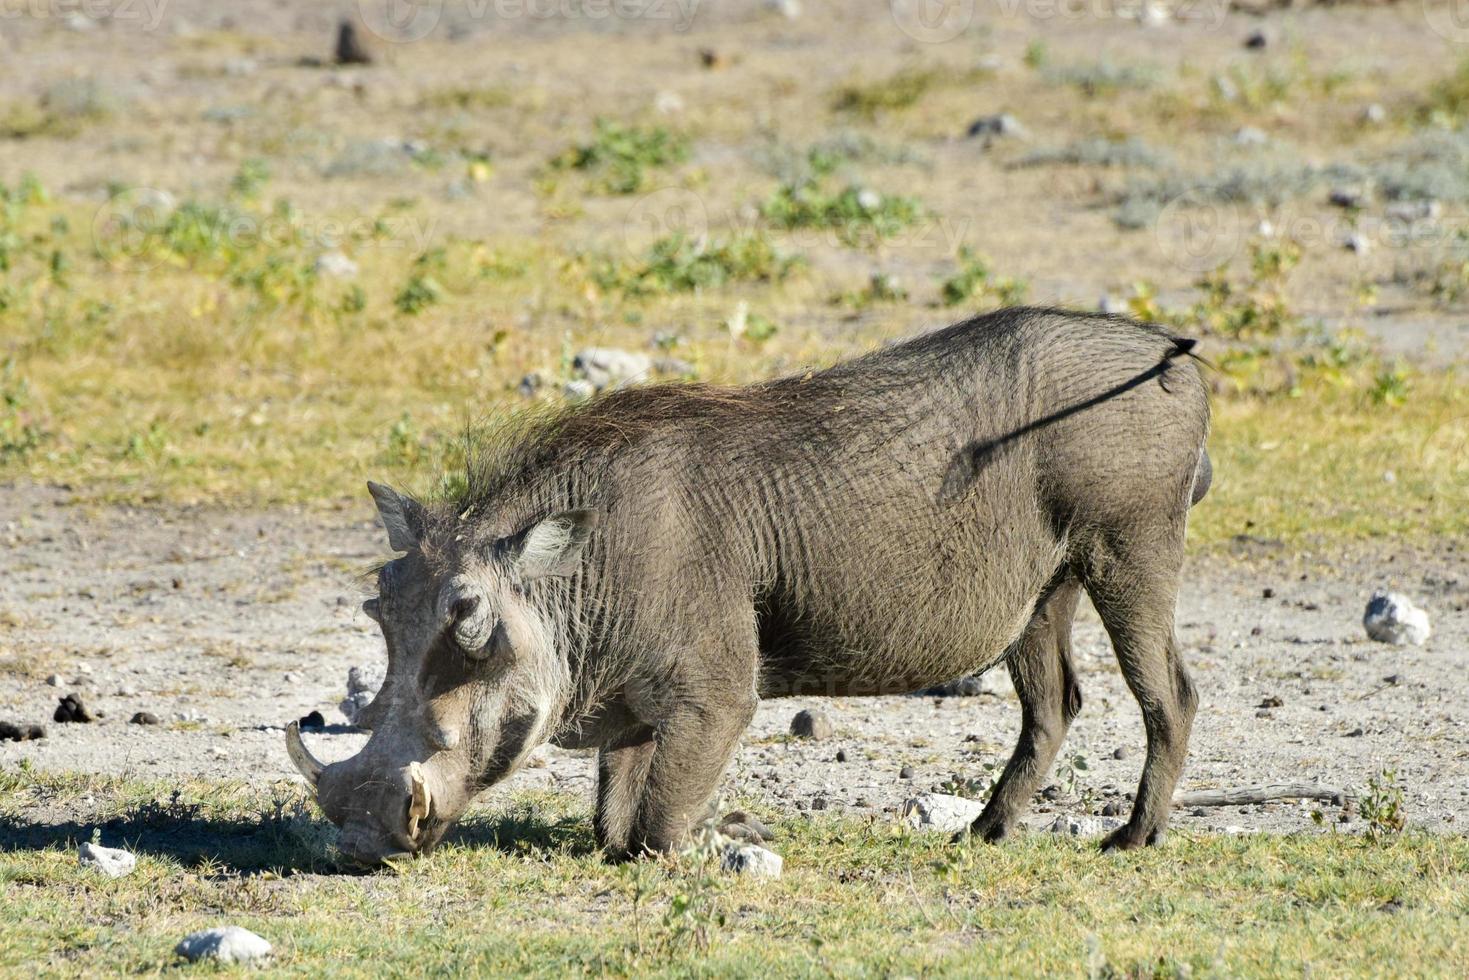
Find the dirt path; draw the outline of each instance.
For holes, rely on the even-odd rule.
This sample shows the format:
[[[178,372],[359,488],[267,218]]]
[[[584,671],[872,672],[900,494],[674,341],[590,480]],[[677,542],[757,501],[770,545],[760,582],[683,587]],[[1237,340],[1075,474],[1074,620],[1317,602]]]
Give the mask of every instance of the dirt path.
[[[337,705],[349,666],[377,663],[383,654],[374,626],[357,608],[367,584],[361,572],[384,551],[366,499],[340,512],[90,508],[69,505],[63,491],[11,485],[0,489],[0,539],[7,565],[0,591],[0,720],[46,724],[46,740],[0,744],[0,765],[170,778],[238,778],[262,783],[293,776],[279,726],[316,708],[340,727]],[[1180,632],[1203,700],[1183,789],[1307,779],[1356,788],[1384,767],[1397,770],[1413,822],[1453,831],[1469,791],[1469,581],[1460,547],[1449,542],[1430,554],[1391,551],[1316,565],[1266,544],[1243,542],[1241,556],[1196,561],[1187,573],[1180,610]],[[759,799],[775,818],[821,808],[884,811],[956,774],[978,778],[986,763],[1002,765],[1018,729],[1019,711],[1007,679],[992,672],[980,697],[939,699],[918,696],[860,700],[795,699],[763,704],[730,771],[727,792]],[[1060,798],[1042,808],[1076,813],[1084,791],[1097,806],[1132,791],[1144,748],[1139,711],[1120,678],[1100,624],[1086,607],[1075,637],[1086,705],[1067,742],[1063,757],[1084,756],[1086,768],[1054,775]],[[1431,610],[1436,633],[1425,648],[1395,648],[1368,642],[1359,625],[1366,596],[1379,583],[1403,588]],[[1277,804],[1179,814],[1180,826],[1309,830],[1311,805]],[[586,755],[547,747],[508,787],[543,786],[590,794],[593,762]],[[830,715],[838,735],[818,743],[784,738],[792,714],[816,706]],[[57,698],[73,691],[107,716],[91,725],[52,723]],[[362,736],[339,731],[310,737],[319,754],[331,760],[354,752]],[[138,710],[156,713],[161,726],[128,724]]]

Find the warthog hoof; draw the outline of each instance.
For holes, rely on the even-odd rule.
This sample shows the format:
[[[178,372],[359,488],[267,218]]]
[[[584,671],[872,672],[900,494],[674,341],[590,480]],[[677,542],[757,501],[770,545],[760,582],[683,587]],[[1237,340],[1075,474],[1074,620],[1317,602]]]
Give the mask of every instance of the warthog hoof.
[[[1101,849],[1102,853],[1130,850],[1145,846],[1161,844],[1165,838],[1167,832],[1162,828],[1149,831],[1138,829],[1129,823],[1108,835],[1102,842]]]

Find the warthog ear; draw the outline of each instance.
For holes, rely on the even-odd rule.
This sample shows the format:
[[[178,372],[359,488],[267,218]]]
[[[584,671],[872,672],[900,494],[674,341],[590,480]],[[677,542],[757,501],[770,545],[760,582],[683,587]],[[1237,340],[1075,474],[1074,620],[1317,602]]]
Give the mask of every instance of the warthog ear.
[[[523,579],[570,575],[577,569],[580,556],[592,533],[600,523],[600,513],[593,510],[571,510],[552,515],[522,531],[513,537],[514,563]]]
[[[368,488],[375,502],[388,535],[390,547],[396,551],[404,552],[414,549],[423,531],[424,521],[423,507],[415,501],[389,487],[369,481]]]

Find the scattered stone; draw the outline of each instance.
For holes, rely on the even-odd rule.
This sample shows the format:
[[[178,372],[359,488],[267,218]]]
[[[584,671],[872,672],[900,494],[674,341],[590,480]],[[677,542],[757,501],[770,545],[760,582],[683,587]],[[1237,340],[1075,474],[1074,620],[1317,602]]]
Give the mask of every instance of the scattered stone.
[[[733,811],[726,815],[720,826],[720,833],[745,843],[762,844],[775,838],[775,832],[757,817],[744,811]]]
[[[684,100],[678,93],[664,90],[656,95],[654,105],[655,111],[662,115],[675,115],[683,111],[685,107]]]
[[[726,871],[738,874],[747,874],[753,877],[779,878],[783,869],[783,859],[773,852],[754,844],[742,844],[730,843],[723,850],[722,867]]]
[[[1362,727],[1359,726],[1346,733],[1346,737],[1362,737],[1365,733]]]
[[[1126,315],[1129,311],[1127,303],[1109,294],[1104,294],[1100,299],[1097,306],[1098,312],[1109,315]]]
[[[47,686],[58,687],[62,686],[63,680],[59,674],[52,674],[46,679]]]
[[[703,67],[710,70],[719,70],[729,67],[733,60],[715,48],[704,47],[699,50],[699,58]]]
[[[176,954],[194,962],[205,960],[215,960],[222,963],[247,963],[268,956],[272,950],[271,944],[257,934],[237,926],[224,926],[193,933],[185,937],[175,948]]]
[[[524,375],[517,387],[517,391],[520,396],[526,398],[533,398],[543,388],[544,380],[538,372],[532,372]]]
[[[1262,590],[1262,599],[1272,599],[1276,594],[1274,588],[1267,587]]]
[[[779,13],[789,20],[798,19],[802,12],[801,0],[767,0],[767,8]]]
[[[356,277],[359,272],[358,264],[342,252],[334,250],[322,254],[317,258],[314,266],[317,274],[325,277],[346,279]]]
[[[1351,233],[1343,242],[1343,247],[1348,250],[1360,255],[1366,255],[1371,249],[1371,241],[1365,236],[1359,233]]]
[[[813,709],[803,709],[793,717],[790,727],[790,732],[793,736],[815,740],[821,740],[831,737],[833,733],[833,726],[824,713]]]
[[[659,374],[677,376],[691,377],[697,374],[697,367],[690,362],[679,358],[666,357],[655,360],[654,368]]]
[[[843,750],[839,749],[836,753],[835,757],[835,761],[839,763],[844,763],[848,761],[847,753]]]
[[[973,138],[983,137],[987,140],[998,138],[1025,138],[1026,130],[1015,117],[1007,113],[982,116],[970,124],[966,131],[966,136]]]
[[[653,368],[652,359],[646,354],[614,348],[586,348],[576,353],[573,359],[573,368],[589,381],[597,391],[647,379]]]
[[[1246,146],[1263,145],[1268,142],[1268,136],[1263,130],[1253,126],[1245,126],[1238,129],[1233,139],[1237,145]]]
[[[1042,798],[1048,801],[1053,802],[1060,800],[1063,794],[1061,788],[1055,784],[1050,784],[1041,791]]]
[[[0,741],[11,741],[18,742],[41,739],[45,737],[45,729],[39,725],[25,725],[0,720]]]
[[[124,877],[136,868],[136,857],[126,850],[103,847],[89,842],[83,842],[79,848],[79,863],[82,867],[93,868],[112,878]]]
[[[1247,36],[1244,42],[1244,47],[1251,50],[1259,50],[1268,47],[1268,38],[1266,34],[1263,30],[1256,30]]]
[[[1328,200],[1331,205],[1346,209],[1354,209],[1362,207],[1365,202],[1365,195],[1361,188],[1336,187],[1330,190]]]
[[[901,780],[912,780],[915,776],[914,768],[908,765],[905,765],[900,769],[898,778]]]
[[[138,711],[130,718],[130,724],[141,725],[156,725],[160,724],[160,720],[156,715],[151,712],[145,711]]]
[[[380,668],[356,666],[349,668],[346,685],[347,696],[339,705],[339,709],[349,723],[355,725],[359,713],[373,701],[385,678],[385,671]]]
[[[1284,705],[1283,699],[1275,695],[1271,695],[1263,698],[1257,707],[1264,708],[1278,708]]]
[[[1117,760],[1122,760],[1127,758],[1129,753],[1125,747],[1120,746],[1113,751],[1113,758]]]
[[[1423,645],[1431,634],[1429,618],[1426,611],[1418,607],[1407,597],[1401,594],[1379,589],[1372,594],[1364,614],[1363,624],[1368,636],[1375,641],[1399,645]]]
[[[829,804],[827,798],[823,796],[817,796],[812,799],[810,806],[811,810],[823,810],[827,809]]]
[[[978,801],[948,794],[924,793],[906,801],[900,809],[900,817],[911,826],[917,829],[949,833],[955,833],[968,829],[975,819],[983,812],[984,804]]]
[[[1364,124],[1377,125],[1386,121],[1387,117],[1387,112],[1381,104],[1373,103],[1364,108],[1361,115],[1361,120]]]
[[[344,19],[339,23],[334,53],[335,63],[339,65],[370,65],[374,59],[358,35],[355,25],[349,20]]]
[[[563,396],[570,401],[582,401],[590,398],[596,393],[596,389],[590,381],[579,379],[567,382],[563,387]]]
[[[1106,817],[1119,817],[1123,812],[1123,804],[1117,801],[1111,801],[1103,806],[1102,815]]]
[[[324,729],[326,724],[324,717],[319,710],[313,710],[298,720],[299,728],[303,731],[319,731]]]
[[[1123,821],[1114,817],[1106,816],[1098,817],[1063,814],[1058,816],[1048,828],[1050,833],[1079,837],[1092,837],[1108,833],[1123,826]]]
[[[91,723],[95,718],[87,709],[79,696],[75,694],[69,694],[59,699],[59,704],[53,715],[54,720],[59,723]]]
[[[97,27],[97,22],[88,17],[79,10],[68,15],[64,22],[67,30],[78,33],[90,32]]]
[[[1411,200],[1396,202],[1389,204],[1385,211],[1387,217],[1393,220],[1410,223],[1418,221],[1438,219],[1442,213],[1442,204],[1437,200]]]

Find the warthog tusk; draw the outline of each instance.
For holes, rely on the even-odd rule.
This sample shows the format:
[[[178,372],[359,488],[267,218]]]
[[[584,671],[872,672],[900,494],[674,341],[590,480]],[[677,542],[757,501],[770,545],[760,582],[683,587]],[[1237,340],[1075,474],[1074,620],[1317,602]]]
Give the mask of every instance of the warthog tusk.
[[[326,766],[313,756],[302,740],[298,722],[292,721],[286,726],[286,747],[292,762],[315,792],[320,775]]]
[[[407,830],[410,839],[416,838],[420,821],[428,817],[431,805],[431,796],[425,776],[420,763],[410,762],[409,771],[411,786],[411,798],[408,811]]]

